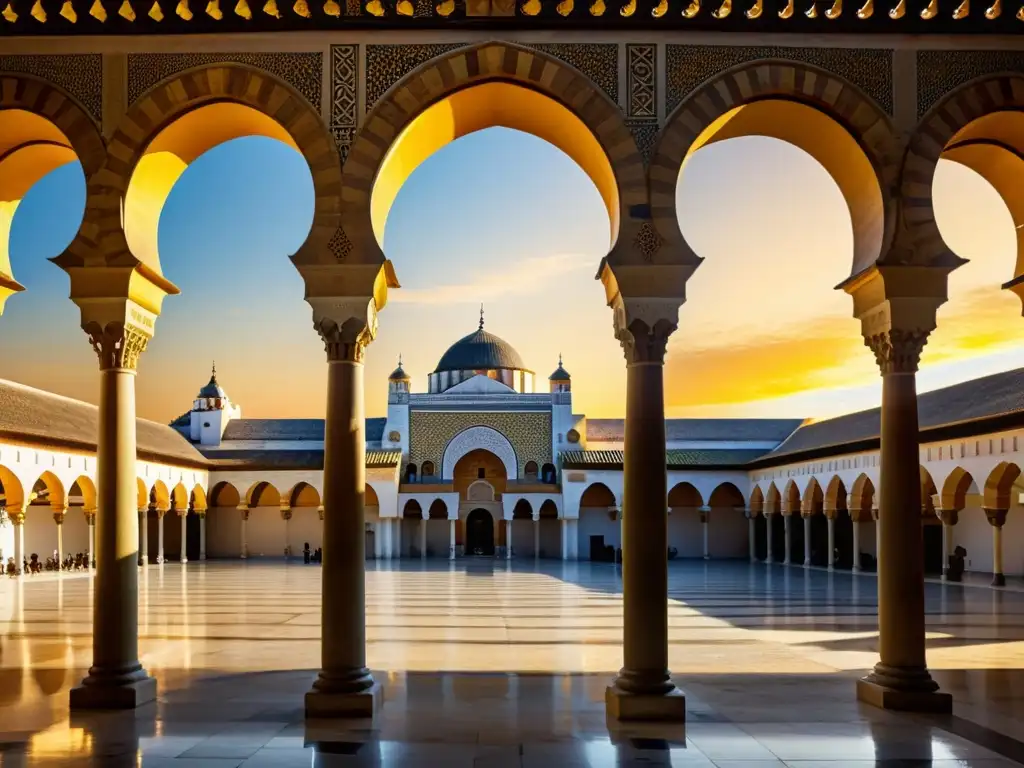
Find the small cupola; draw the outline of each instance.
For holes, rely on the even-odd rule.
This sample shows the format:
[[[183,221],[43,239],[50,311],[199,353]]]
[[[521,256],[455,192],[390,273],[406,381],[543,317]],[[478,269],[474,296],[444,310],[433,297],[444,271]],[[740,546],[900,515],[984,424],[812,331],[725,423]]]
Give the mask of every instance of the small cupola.
[[[398,361],[398,367],[389,375],[389,394],[405,394],[409,393],[411,380],[408,374],[404,371],[401,354]]]
[[[570,375],[563,366],[563,361],[560,353],[557,369],[549,376],[550,388],[550,392],[554,393],[559,392],[567,392],[571,391],[571,379]]]

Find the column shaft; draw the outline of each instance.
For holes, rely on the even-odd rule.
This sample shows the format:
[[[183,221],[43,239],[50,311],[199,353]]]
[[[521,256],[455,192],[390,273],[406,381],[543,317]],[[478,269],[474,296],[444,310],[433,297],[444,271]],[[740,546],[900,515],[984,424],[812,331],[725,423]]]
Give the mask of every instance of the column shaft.
[[[164,553],[164,518],[167,510],[158,510],[158,542],[157,563],[163,564],[165,560]]]
[[[952,552],[952,526],[944,522],[942,523],[942,549],[943,553],[942,574],[941,579],[947,582],[949,574],[949,557]]]
[[[506,560],[512,560],[512,520],[506,520]]]
[[[852,519],[852,539],[853,559],[852,570],[858,573],[861,569],[860,546],[860,521],[858,516]]]
[[[748,516],[748,551],[750,563],[753,563],[757,561],[756,550],[756,522],[754,516]]]
[[[63,561],[63,523],[61,522],[56,523],[57,531],[57,565],[59,570]]]
[[[199,561],[206,561],[206,515],[205,513],[199,516]]]
[[[19,522],[14,522],[14,555],[17,573],[24,573],[24,569],[23,564],[25,560],[24,527],[23,519]]]
[[[96,567],[93,618],[93,664],[81,686],[71,691],[71,708],[133,708],[156,697],[156,682],[146,674],[138,659],[138,548],[139,542],[137,501],[135,371],[113,366],[101,370],[97,464]]]
[[[812,563],[811,554],[811,516],[805,516],[801,519],[803,520],[804,536],[804,559],[803,563],[804,567],[810,567]]]
[[[421,518],[420,527],[420,555],[421,559],[426,559],[427,553],[427,518]]]
[[[143,565],[148,565],[148,506],[140,511],[140,520],[141,534],[140,532],[141,546],[140,563]]]
[[[187,512],[180,515],[181,543],[179,560],[181,564],[187,564]]]
[[[784,536],[784,564],[791,564],[792,560],[791,514],[783,514]]]
[[[766,552],[766,563],[769,564],[774,563],[773,552],[772,531],[774,515],[772,514],[765,514],[766,524],[767,549]]]
[[[87,556],[89,569],[95,568],[96,552],[95,544],[96,520],[96,515],[94,512],[87,521],[88,527],[88,549]]]
[[[453,562],[456,558],[456,521],[453,519],[449,519],[449,537],[450,541],[449,550],[449,560]]]
[[[400,560],[402,556],[402,537],[403,517],[398,517],[394,523],[394,558]]]
[[[834,517],[827,517],[827,533],[828,555],[828,570],[834,570],[835,564],[835,522]]]
[[[710,559],[709,542],[709,519],[710,509],[705,509],[700,512],[701,517],[702,533],[703,559],[707,560]]]
[[[248,559],[247,530],[247,523],[249,515],[249,509],[240,510],[241,517],[240,532],[240,544],[241,548],[240,555],[241,559]]]
[[[540,537],[539,518],[533,518],[533,542],[535,559],[539,559],[540,551]]]

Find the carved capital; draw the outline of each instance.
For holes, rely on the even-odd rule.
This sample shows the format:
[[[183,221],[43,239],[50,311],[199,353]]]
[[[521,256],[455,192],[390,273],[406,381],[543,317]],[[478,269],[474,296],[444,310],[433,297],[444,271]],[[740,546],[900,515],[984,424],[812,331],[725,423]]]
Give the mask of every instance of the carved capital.
[[[6,507],[6,515],[13,525],[21,525],[24,523],[26,515],[23,507],[10,505]]]
[[[185,508],[175,510],[178,516],[181,517],[185,517],[189,514],[189,510],[186,506]]]
[[[250,510],[248,506],[243,504],[238,506],[238,510],[240,511],[242,521],[248,521],[250,514]]]
[[[865,337],[865,343],[872,351],[882,374],[895,373],[915,373],[918,368],[921,354],[931,330],[919,329],[909,330],[891,329]]]
[[[194,508],[193,513],[201,520],[206,518],[207,512],[207,508]]]
[[[280,512],[282,520],[287,521],[291,520],[293,515],[291,508],[287,507],[282,507]]]
[[[135,327],[124,323],[114,322],[101,326],[94,322],[83,326],[98,357],[101,370],[114,369],[136,370],[141,355],[145,350],[151,336],[144,333]]]
[[[170,510],[170,507],[156,507],[156,511],[158,518],[162,519]]]
[[[96,513],[96,509],[83,509],[83,513],[86,519],[87,525],[91,526],[95,525]]]
[[[994,509],[985,507],[984,510],[987,520],[992,527],[1001,528],[1005,525],[1008,509]]]
[[[66,507],[61,509],[54,509],[53,514],[53,518],[56,524],[59,526],[63,525],[67,512]]]
[[[363,362],[366,347],[374,340],[377,332],[377,312],[373,299],[356,299],[349,301],[335,302],[329,309],[331,313],[318,316],[314,309],[314,326],[323,340],[329,362],[346,361],[359,363]]]
[[[606,259],[598,276],[604,286],[607,302],[614,312],[613,325],[616,337],[623,346],[627,364],[663,363],[668,339],[677,328],[679,308],[685,302],[685,283],[696,267],[692,265],[652,265],[642,266],[618,264],[613,266]]]
[[[318,510],[318,516],[320,521],[324,521],[324,508],[323,506],[319,506],[317,512]]]
[[[956,525],[958,522],[958,510],[954,509],[944,509],[940,508],[935,510],[935,513],[939,520],[945,525]]]

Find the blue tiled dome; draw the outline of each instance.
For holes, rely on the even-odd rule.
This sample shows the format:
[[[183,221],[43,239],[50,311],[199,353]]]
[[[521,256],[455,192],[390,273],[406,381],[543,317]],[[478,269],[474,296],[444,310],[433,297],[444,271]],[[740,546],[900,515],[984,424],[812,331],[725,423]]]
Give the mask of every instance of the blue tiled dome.
[[[518,352],[505,341],[481,328],[459,340],[446,351],[436,367],[435,372],[462,370],[493,370],[498,369],[527,370]]]

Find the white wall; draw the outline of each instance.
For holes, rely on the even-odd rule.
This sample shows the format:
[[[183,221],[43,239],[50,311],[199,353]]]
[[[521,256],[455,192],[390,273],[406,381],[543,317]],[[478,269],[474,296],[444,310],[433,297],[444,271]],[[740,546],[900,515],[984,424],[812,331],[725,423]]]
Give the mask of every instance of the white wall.
[[[208,510],[206,520],[206,550],[208,558],[239,558],[241,553],[241,513],[236,507],[213,507]],[[153,520],[150,519],[150,540],[153,541]],[[151,562],[155,555],[151,542],[150,549]]]
[[[579,558],[585,560],[590,558],[590,537],[596,535],[604,535],[604,546],[612,546],[617,549],[621,546],[620,525],[619,520],[610,520],[610,515],[607,507],[593,508],[584,507],[580,509],[580,514],[577,532]]]
[[[686,508],[678,507],[671,510],[668,516],[668,546],[677,548],[679,558],[703,558],[703,535],[699,512],[694,508]]]
[[[322,524],[316,507],[292,507],[292,518],[287,522],[288,534],[288,542],[291,548],[291,555],[301,557],[305,542],[309,544],[311,551],[323,546]]]
[[[745,559],[749,558],[748,539],[748,520],[742,511],[725,508],[715,508],[708,515],[709,522],[708,531],[710,556],[714,559],[740,558]]]
[[[281,514],[280,507],[276,505],[272,507],[261,507],[251,508],[246,531],[248,549],[250,558],[266,557],[283,558],[286,540],[285,535],[285,526]]]
[[[540,519],[540,555],[543,558],[554,559],[561,559],[561,520],[548,518]]]
[[[516,519],[512,521],[512,544],[514,557],[529,557],[531,558],[535,556],[534,543],[534,528],[535,524],[532,519]]]

